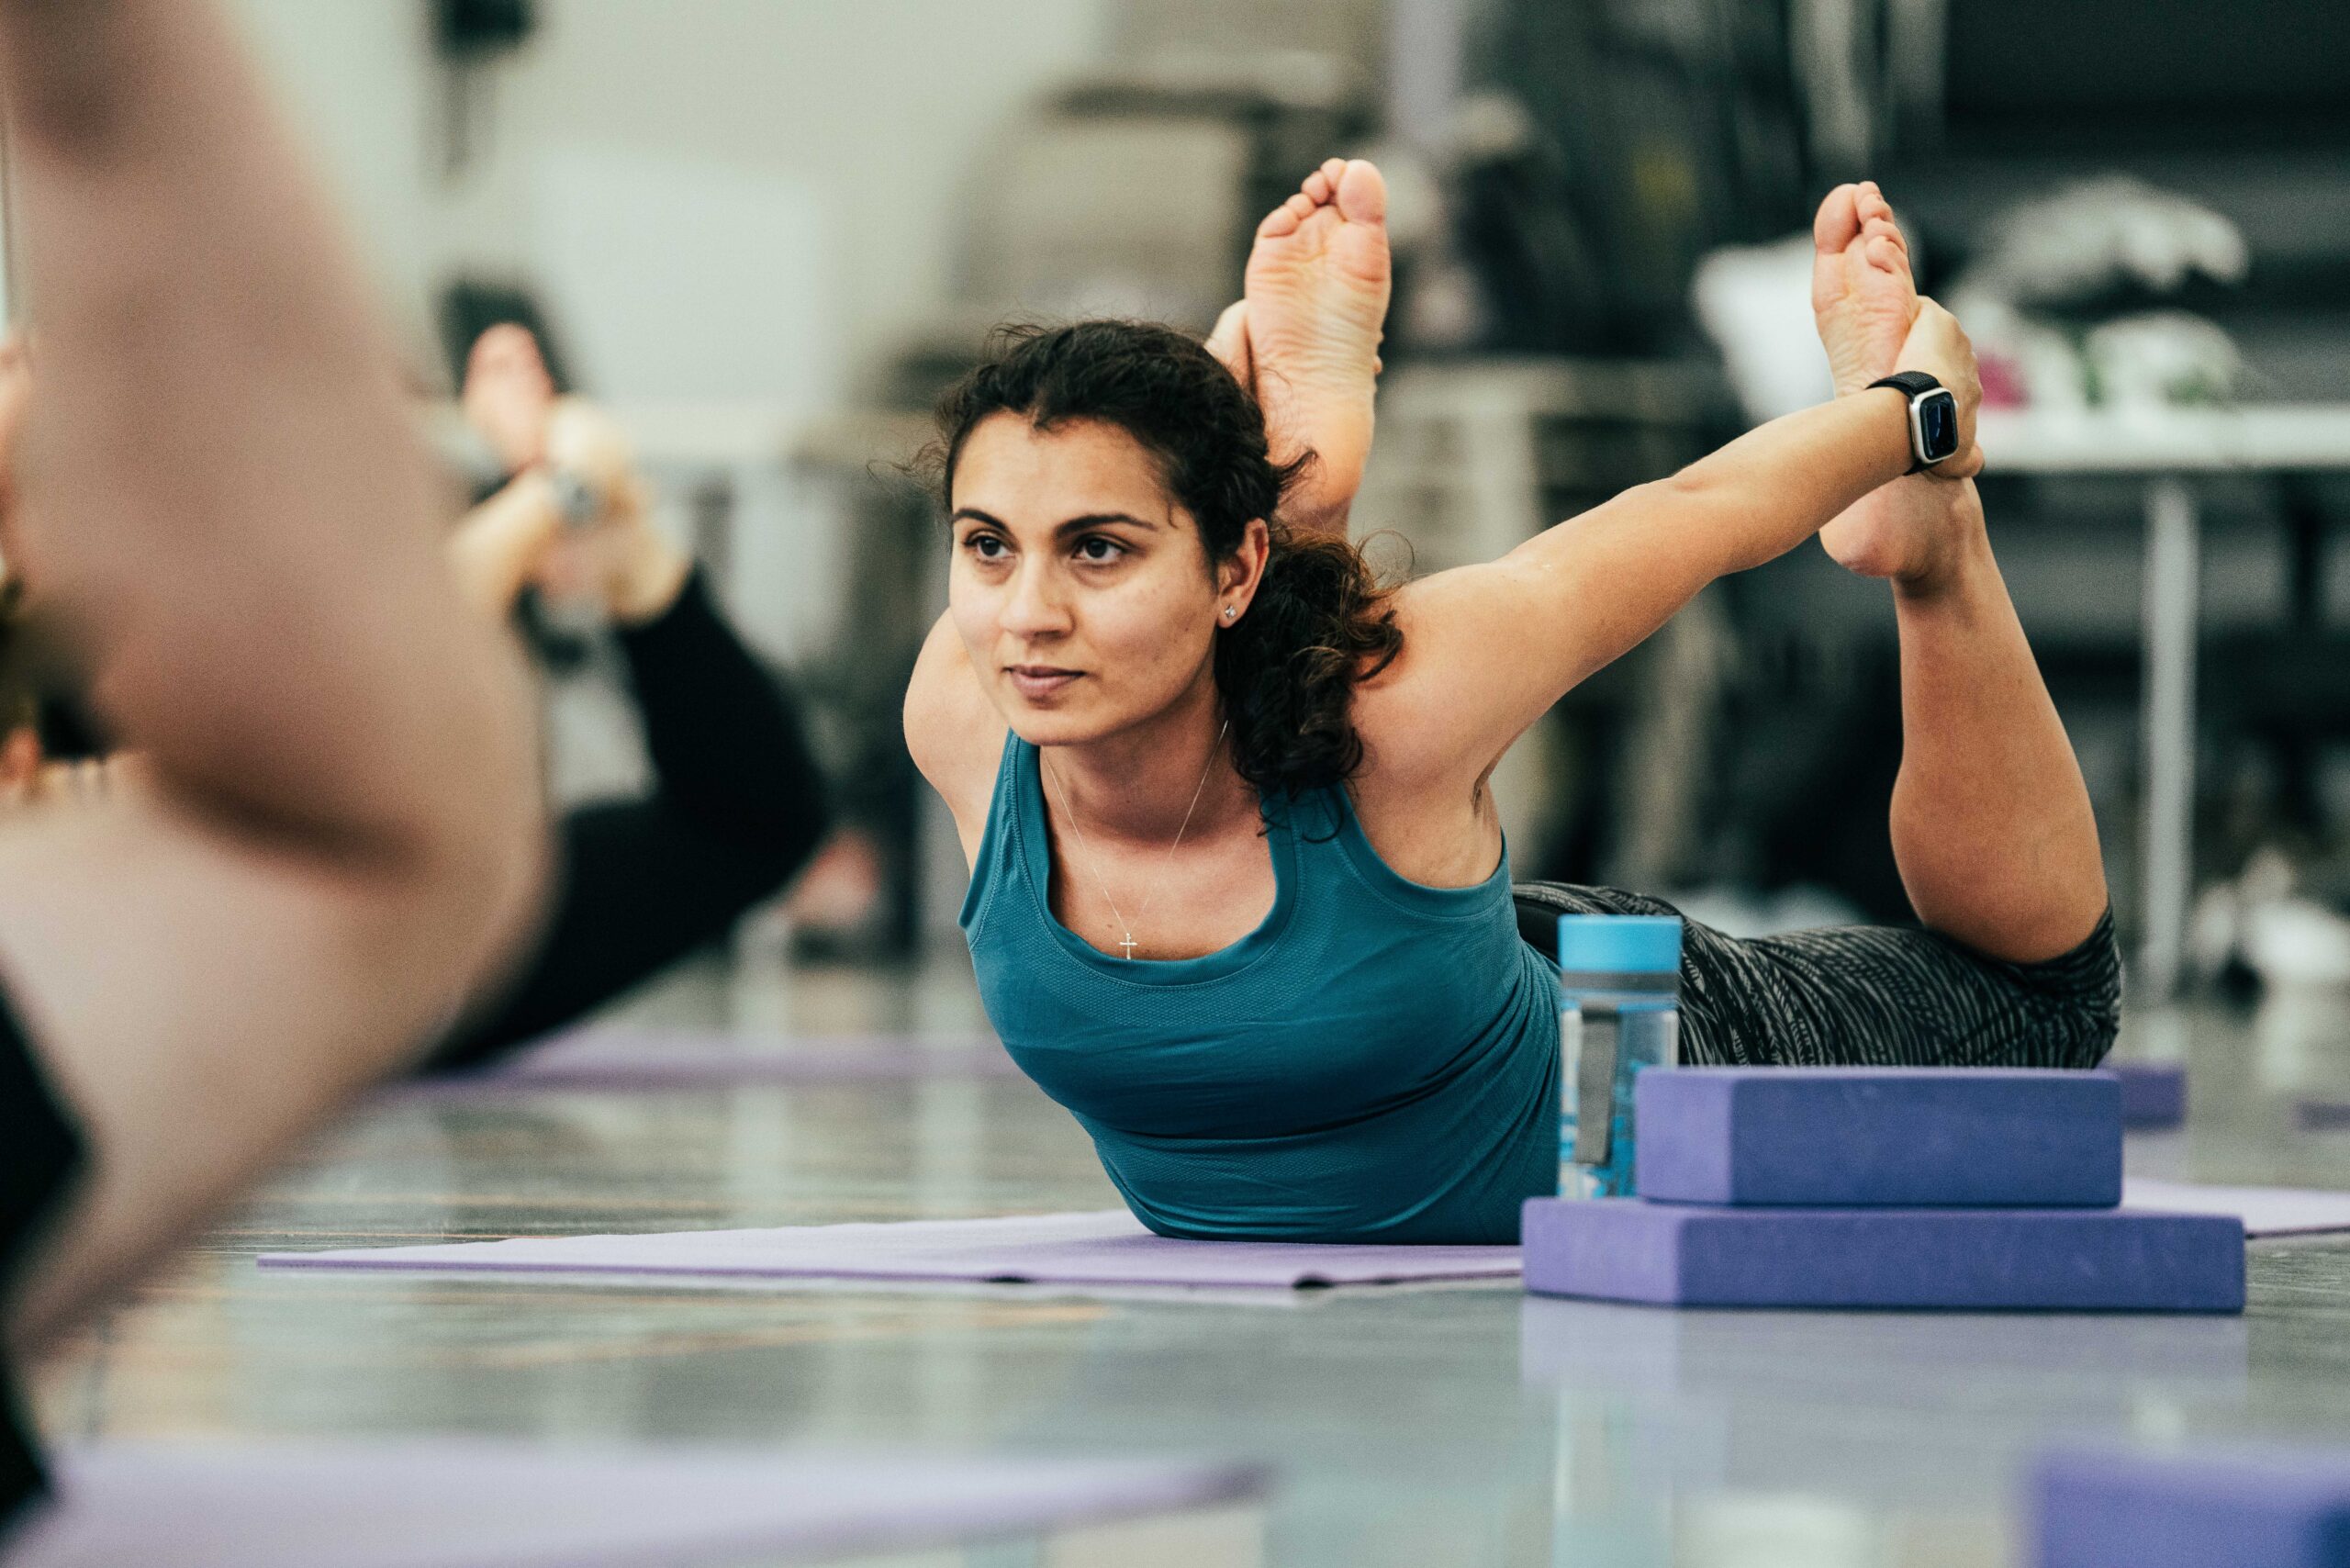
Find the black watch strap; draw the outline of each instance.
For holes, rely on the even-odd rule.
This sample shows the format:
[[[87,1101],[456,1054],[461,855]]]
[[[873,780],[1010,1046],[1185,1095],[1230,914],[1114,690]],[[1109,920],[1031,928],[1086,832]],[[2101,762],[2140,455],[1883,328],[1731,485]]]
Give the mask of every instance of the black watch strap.
[[[1882,387],[1894,387],[1912,398],[1942,388],[1942,384],[1930,373],[1919,371],[1905,371],[1887,375],[1869,384],[1868,390]]]
[[[1887,387],[1902,391],[1906,397],[1913,401],[1925,394],[1942,389],[1942,385],[1938,378],[1924,371],[1906,371],[1892,374],[1871,383],[1866,389]],[[1907,472],[1913,475],[1923,471],[1928,466],[1912,436],[1912,465]]]

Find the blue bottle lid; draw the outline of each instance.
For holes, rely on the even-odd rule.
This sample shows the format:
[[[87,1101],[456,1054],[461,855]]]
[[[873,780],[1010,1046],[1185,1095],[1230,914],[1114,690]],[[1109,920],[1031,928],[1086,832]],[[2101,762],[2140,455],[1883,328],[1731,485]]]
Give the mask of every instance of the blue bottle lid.
[[[1559,917],[1559,967],[1565,971],[1590,973],[1674,973],[1680,969],[1684,923],[1680,917],[1596,914],[1563,914]]]

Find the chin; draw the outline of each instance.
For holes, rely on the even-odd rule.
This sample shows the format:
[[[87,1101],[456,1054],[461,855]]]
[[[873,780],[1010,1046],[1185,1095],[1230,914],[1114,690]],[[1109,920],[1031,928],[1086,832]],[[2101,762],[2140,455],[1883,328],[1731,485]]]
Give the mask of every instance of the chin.
[[[1081,716],[1063,710],[1041,706],[1015,699],[1005,714],[1010,727],[1024,741],[1039,747],[1082,745],[1103,737],[1120,726],[1103,722],[1097,717]]]
[[[1125,727],[1132,721],[1102,711],[1099,704],[1090,701],[1072,702],[1063,696],[1041,700],[1028,698],[1009,688],[999,694],[998,705],[1011,729],[1024,741],[1037,746],[1065,746],[1084,745],[1108,736]]]

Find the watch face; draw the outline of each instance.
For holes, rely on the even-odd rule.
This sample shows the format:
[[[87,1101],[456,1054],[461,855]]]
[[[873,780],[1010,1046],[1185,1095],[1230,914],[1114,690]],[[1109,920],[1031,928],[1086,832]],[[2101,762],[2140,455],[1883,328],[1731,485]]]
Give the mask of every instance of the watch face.
[[[1926,463],[1939,462],[1953,454],[1959,446],[1959,426],[1954,395],[1944,387],[1921,396],[1913,405],[1919,454]]]

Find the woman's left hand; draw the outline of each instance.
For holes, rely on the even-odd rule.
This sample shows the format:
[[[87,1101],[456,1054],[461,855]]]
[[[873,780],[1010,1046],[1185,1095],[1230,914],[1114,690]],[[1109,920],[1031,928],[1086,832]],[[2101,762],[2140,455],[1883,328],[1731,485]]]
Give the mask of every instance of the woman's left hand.
[[[1982,395],[1978,366],[1970,339],[1953,315],[1930,298],[1920,297],[1919,310],[1897,361],[1897,371],[1926,371],[1954,395],[1960,441],[1957,451],[1928,471],[1935,476],[1953,481],[1979,474],[1984,463],[1975,442],[1976,416]]]

